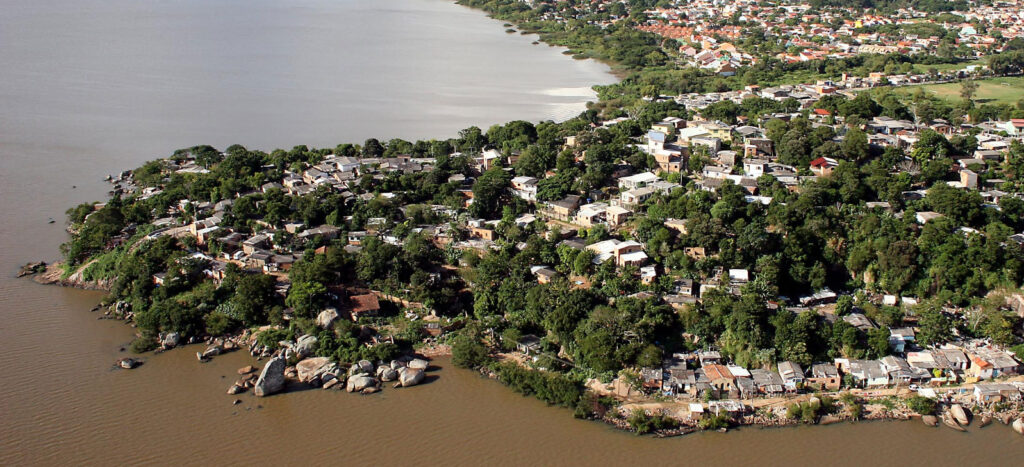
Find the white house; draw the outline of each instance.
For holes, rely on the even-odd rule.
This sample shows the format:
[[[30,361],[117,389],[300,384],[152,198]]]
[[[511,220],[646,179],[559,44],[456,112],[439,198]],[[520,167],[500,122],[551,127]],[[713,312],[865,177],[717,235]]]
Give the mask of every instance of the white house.
[[[517,176],[511,180],[512,190],[515,195],[527,201],[534,202],[536,201],[538,180],[536,178],[527,176]]]
[[[624,177],[618,179],[618,185],[620,190],[631,190],[645,187],[650,184],[659,180],[658,176],[656,174],[649,172],[646,172]]]

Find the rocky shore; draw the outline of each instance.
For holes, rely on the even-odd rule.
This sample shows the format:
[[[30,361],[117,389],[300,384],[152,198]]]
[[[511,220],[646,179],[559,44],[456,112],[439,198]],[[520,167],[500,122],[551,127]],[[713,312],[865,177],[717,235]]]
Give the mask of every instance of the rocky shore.
[[[243,349],[258,360],[269,359],[261,369],[251,365],[238,369],[239,379],[230,385],[226,392],[230,395],[238,395],[251,390],[256,397],[265,397],[286,391],[290,388],[303,389],[315,388],[345,390],[350,393],[371,394],[381,391],[386,383],[392,383],[393,388],[411,387],[423,383],[429,368],[428,360],[419,356],[406,356],[386,362],[374,362],[362,360],[348,366],[338,364],[325,357],[314,356],[318,338],[306,334],[293,341],[280,341],[274,350],[258,342],[256,333],[248,330],[237,336],[207,340],[205,350],[196,352],[197,361],[205,362],[227,352]],[[177,346],[180,339],[174,332],[161,336],[161,352]]]
[[[967,428],[981,429],[997,421],[1024,435],[1024,405],[1017,403],[997,407],[970,407],[955,402],[940,406],[937,415],[919,415],[902,408],[892,410],[880,409],[865,412],[859,417],[853,417],[848,410],[840,410],[820,416],[811,425],[828,425],[842,423],[876,421],[897,421],[920,420],[926,425],[936,427],[943,425],[960,432],[971,431]],[[729,429],[744,427],[773,428],[790,427],[809,424],[801,420],[755,412],[730,418]],[[696,420],[684,419],[676,419],[679,423],[679,427],[654,431],[650,434],[656,437],[671,437],[685,435],[705,430],[699,427]],[[598,420],[615,427],[627,431],[634,431],[627,420],[628,414],[621,410],[611,410]],[[664,413],[647,413],[651,415],[672,415]]]
[[[962,402],[952,397],[938,406],[938,415],[919,415],[900,405],[889,407],[876,401],[867,400],[858,416],[854,416],[850,408],[836,401],[834,410],[816,417],[811,423],[785,416],[785,406],[779,406],[772,410],[765,410],[729,415],[727,428],[701,429],[700,419],[681,416],[675,411],[664,409],[643,410],[648,417],[664,416],[676,422],[677,426],[665,429],[653,429],[649,434],[658,438],[682,436],[702,431],[725,431],[736,428],[753,427],[764,429],[771,428],[793,427],[806,424],[827,425],[842,423],[878,421],[905,421],[918,419],[927,425],[938,427],[943,419],[948,420],[947,426],[965,432],[972,421],[977,429],[983,428],[997,421],[1024,435],[1024,403],[1015,403],[985,407],[975,406],[969,402],[969,397],[965,395]],[[622,403],[591,419],[624,431],[635,432],[628,420],[636,405]],[[488,368],[484,367],[479,369],[482,376],[498,381],[498,375]]]
[[[19,270],[18,277],[33,276],[33,280],[38,283],[46,285],[56,285],[76,288],[88,290],[96,290],[109,291],[113,280],[84,280],[84,272],[91,263],[88,263],[80,267],[73,273],[65,277],[65,270],[61,262],[47,264],[46,262],[32,262],[22,266]]]
[[[408,387],[425,382],[429,359],[452,354],[449,345],[434,343],[420,348],[416,355],[384,362],[359,361],[347,367],[313,355],[317,341],[316,336],[304,335],[295,340],[278,342],[275,349],[257,343],[257,332],[247,330],[239,335],[202,340],[194,337],[185,341],[176,333],[160,334],[157,354],[183,345],[205,343],[206,347],[196,353],[197,360],[203,363],[224,353],[245,349],[258,361],[269,359],[261,368],[249,366],[238,369],[239,379],[228,387],[227,394],[237,395],[250,391],[257,397],[266,397],[295,388],[306,389],[313,388],[344,390],[351,393],[370,394],[380,392],[386,383],[393,383],[393,388]],[[902,407],[885,407],[867,400],[864,412],[855,418],[848,410],[837,410],[814,419],[813,424],[824,425],[856,421],[905,420],[919,419],[927,425],[937,427],[942,425],[958,431],[967,431],[973,421],[975,428],[982,428],[997,421],[1024,435],[1024,406],[1020,403],[1002,405],[997,408],[974,406],[966,395],[943,400],[936,415],[917,415]],[[66,277],[62,263],[31,262],[22,266],[17,273],[18,277],[32,277],[37,283],[91,290],[109,290],[110,281],[86,281],[82,275],[88,263]],[[777,407],[773,410],[759,410],[729,417],[728,428],[747,427],[774,428],[807,424],[802,420],[785,417],[785,407]],[[702,431],[698,419],[677,416],[665,410],[646,410],[648,416],[666,416],[679,423],[673,428],[652,430],[651,435],[657,437],[675,437]],[[634,431],[628,420],[630,410],[625,410],[626,404],[593,419],[625,431]],[[131,321],[132,315],[126,303],[117,302],[108,306],[102,318]],[[132,369],[144,364],[142,359],[122,358],[115,362],[115,368]],[[484,367],[480,372],[488,378],[497,379],[497,375]],[[98,311],[105,307],[98,305],[91,310]]]

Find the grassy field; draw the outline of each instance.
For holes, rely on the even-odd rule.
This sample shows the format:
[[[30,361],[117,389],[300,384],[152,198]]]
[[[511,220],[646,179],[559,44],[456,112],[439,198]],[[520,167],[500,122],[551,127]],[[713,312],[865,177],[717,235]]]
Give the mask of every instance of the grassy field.
[[[978,87],[974,99],[977,104],[995,104],[1002,103],[1014,105],[1020,100],[1024,98],[1024,77],[1004,77],[987,79],[977,81]],[[918,88],[922,88],[927,92],[935,96],[952,103],[961,102],[960,94],[961,88],[961,83],[946,83],[918,86],[898,87],[896,91],[902,94],[913,94]]]
[[[930,68],[934,68],[940,72],[947,72],[961,70],[970,65],[986,65],[988,62],[988,57],[983,57],[983,58],[971,61],[953,64],[937,64],[933,65],[915,64],[913,66],[913,71],[916,73],[927,73]]]

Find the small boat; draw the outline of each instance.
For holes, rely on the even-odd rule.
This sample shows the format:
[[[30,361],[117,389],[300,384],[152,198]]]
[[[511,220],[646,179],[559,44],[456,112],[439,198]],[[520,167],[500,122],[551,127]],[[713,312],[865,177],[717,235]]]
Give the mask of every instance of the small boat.
[[[1012,425],[1013,430],[1019,434],[1024,435],[1024,419],[1018,418],[1017,419],[1013,421]]]
[[[922,421],[925,425],[929,426],[934,427],[938,426],[938,419],[936,416],[932,415],[926,415],[922,416]]]
[[[992,418],[989,414],[984,414],[979,421],[979,428],[981,428],[987,426],[992,423]]]
[[[968,426],[970,423],[970,417],[969,411],[959,404],[952,404],[949,409],[949,411],[958,423],[962,426]]]
[[[945,425],[957,431],[963,432],[967,431],[963,427],[958,424],[956,420],[951,416],[949,412],[947,412],[942,416],[942,420]]]

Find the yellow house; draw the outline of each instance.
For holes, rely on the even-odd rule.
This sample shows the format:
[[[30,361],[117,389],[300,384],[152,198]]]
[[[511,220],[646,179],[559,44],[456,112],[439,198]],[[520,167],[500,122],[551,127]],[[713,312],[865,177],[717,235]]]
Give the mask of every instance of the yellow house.
[[[668,136],[674,136],[676,128],[673,124],[666,122],[660,122],[652,125],[651,129],[655,131],[660,132]]]
[[[700,125],[712,137],[717,138],[722,141],[731,143],[732,137],[732,128],[728,125],[716,122],[708,123]]]

